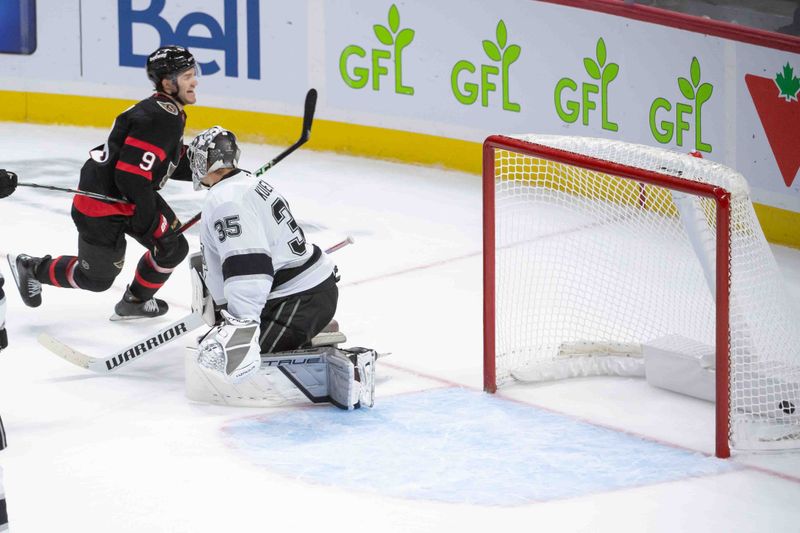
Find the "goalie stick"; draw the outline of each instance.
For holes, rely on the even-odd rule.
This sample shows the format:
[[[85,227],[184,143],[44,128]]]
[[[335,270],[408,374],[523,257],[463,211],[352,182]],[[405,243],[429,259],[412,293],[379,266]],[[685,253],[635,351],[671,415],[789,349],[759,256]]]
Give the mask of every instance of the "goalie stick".
[[[108,373],[114,371],[139,357],[173,342],[188,333],[201,326],[204,322],[200,313],[193,313],[176,321],[144,339],[139,340],[108,357],[94,358],[72,348],[46,333],[40,334],[37,339],[40,344],[58,356],[76,365],[97,373]]]
[[[127,346],[106,357],[92,357],[71,347],[52,336],[46,333],[41,333],[37,338],[37,342],[51,352],[65,360],[78,366],[97,373],[109,373],[113,372],[137,358],[171,343],[175,340],[200,327],[204,322],[201,312],[196,311],[178,320],[154,333]],[[354,242],[353,237],[349,237],[326,249],[324,253],[332,253]]]

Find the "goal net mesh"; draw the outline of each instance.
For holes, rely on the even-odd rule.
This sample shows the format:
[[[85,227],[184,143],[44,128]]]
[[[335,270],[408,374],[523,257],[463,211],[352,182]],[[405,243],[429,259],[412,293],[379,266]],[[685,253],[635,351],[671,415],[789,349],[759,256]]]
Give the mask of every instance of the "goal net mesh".
[[[495,290],[495,368],[498,387],[515,380],[536,381],[583,374],[580,368],[562,372],[558,369],[575,361],[564,355],[564,346],[585,344],[642,345],[668,336],[690,339],[693,343],[715,347],[716,287],[715,249],[717,208],[714,198],[692,197],[695,214],[694,226],[703,226],[694,241],[670,189],[550,160],[500,148],[494,150]],[[730,168],[699,158],[655,148],[607,140],[575,137],[524,135],[516,139],[612,163],[721,187],[731,194],[729,285],[719,290],[729,291],[729,416],[731,445],[742,450],[796,447],[800,440],[800,382],[800,339],[795,312],[782,286],[780,273],[751,205],[745,179]]]

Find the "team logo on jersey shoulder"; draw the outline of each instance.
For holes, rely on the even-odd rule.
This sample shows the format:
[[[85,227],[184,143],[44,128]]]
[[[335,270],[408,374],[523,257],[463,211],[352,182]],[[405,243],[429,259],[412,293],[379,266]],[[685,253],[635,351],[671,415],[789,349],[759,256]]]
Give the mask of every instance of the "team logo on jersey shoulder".
[[[177,106],[169,102],[167,102],[157,101],[158,105],[164,109],[166,111],[174,115],[178,115],[179,114]]]

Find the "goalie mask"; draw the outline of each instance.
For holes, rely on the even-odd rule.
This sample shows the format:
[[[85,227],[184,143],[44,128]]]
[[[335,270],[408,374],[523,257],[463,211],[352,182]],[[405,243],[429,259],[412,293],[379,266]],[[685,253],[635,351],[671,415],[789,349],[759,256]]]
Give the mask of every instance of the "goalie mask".
[[[188,150],[189,161],[195,191],[210,187],[202,182],[206,175],[220,169],[226,168],[231,169],[237,168],[241,151],[238,147],[235,135],[231,132],[219,126],[215,126],[200,133],[192,142]]]

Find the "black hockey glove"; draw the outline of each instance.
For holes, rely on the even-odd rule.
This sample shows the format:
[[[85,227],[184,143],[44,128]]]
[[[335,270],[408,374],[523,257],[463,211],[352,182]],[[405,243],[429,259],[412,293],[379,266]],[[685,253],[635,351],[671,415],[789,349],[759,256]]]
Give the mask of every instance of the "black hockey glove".
[[[158,256],[159,252],[163,253],[177,246],[181,234],[176,231],[181,225],[179,220],[175,219],[171,225],[163,214],[158,214],[159,218],[157,222],[154,230],[151,235],[151,240],[154,250],[154,255]]]
[[[0,351],[8,347],[8,340],[7,333],[5,327],[3,327],[0,331]]]
[[[17,175],[13,172],[2,169],[0,169],[0,198],[6,197],[12,194],[15,190],[17,186],[18,180]]]

